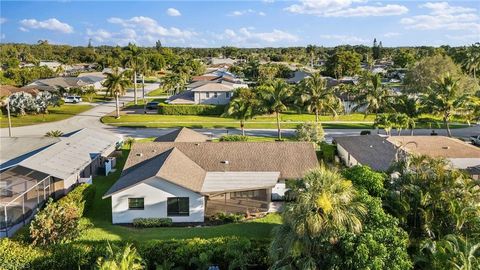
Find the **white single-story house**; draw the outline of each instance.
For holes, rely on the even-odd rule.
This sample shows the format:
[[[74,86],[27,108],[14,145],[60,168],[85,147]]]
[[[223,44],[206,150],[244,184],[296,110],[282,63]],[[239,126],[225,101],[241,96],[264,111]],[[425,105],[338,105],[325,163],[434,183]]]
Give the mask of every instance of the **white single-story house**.
[[[235,89],[242,87],[248,87],[246,84],[230,82],[230,81],[223,79],[219,79],[212,81],[198,81],[194,82],[187,86],[187,90],[179,94],[173,96],[169,98],[167,102],[171,104],[202,104],[223,105],[228,104],[232,96]]]
[[[96,90],[103,89],[102,83],[104,80],[104,78],[97,76],[85,76],[78,77],[57,77],[37,80],[31,83],[23,88],[34,88],[45,91],[57,91],[61,87],[66,89],[75,88],[87,89],[86,88],[92,87]]]
[[[362,165],[367,165],[378,171],[387,171],[396,159],[406,154],[419,155],[424,155],[436,158],[443,158],[449,161],[454,168],[461,169],[468,169],[473,167],[480,166],[480,148],[453,138],[442,136],[396,136],[363,135],[359,136],[353,136],[339,137],[333,138],[337,145],[337,151],[340,158],[347,166]]]
[[[127,159],[121,176],[102,198],[112,198],[112,223],[132,223],[135,218],[171,218],[173,222],[204,222],[204,217],[219,212],[244,213],[267,212],[272,209],[272,199],[281,198],[285,191],[285,181],[302,178],[305,172],[319,166],[313,145],[306,142],[210,142],[208,137],[186,128],[182,128],[171,133],[157,138],[154,142],[134,144]]]

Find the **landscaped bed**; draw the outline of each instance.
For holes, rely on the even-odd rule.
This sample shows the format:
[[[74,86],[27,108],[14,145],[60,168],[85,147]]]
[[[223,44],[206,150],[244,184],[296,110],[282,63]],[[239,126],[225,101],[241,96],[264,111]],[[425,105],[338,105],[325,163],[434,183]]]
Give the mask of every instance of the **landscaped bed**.
[[[63,120],[71,117],[88,110],[93,107],[90,105],[62,105],[58,107],[48,107],[49,114],[42,114],[19,116],[12,116],[11,118],[12,126],[14,127],[30,125],[38,124],[56,121]],[[2,114],[0,117],[0,128],[8,127],[8,119],[6,114]]]

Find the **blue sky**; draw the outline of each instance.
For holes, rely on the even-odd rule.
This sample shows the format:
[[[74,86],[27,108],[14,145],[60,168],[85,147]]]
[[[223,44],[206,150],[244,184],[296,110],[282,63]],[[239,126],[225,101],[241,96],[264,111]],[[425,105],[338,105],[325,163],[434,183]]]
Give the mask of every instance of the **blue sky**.
[[[216,47],[227,45],[241,47],[261,47],[304,46],[308,44],[331,46],[342,44],[371,44],[374,37],[382,41],[384,46],[430,45],[466,45],[480,41],[480,1],[381,1],[359,0],[301,0],[289,1],[269,0],[247,1],[153,1],[140,2],[126,1],[8,1],[1,0],[0,5],[0,36],[2,42],[12,42],[35,43],[41,39],[46,39],[55,44],[86,45],[91,38],[93,45],[124,45],[131,41],[143,46],[153,46],[159,38],[165,46]]]

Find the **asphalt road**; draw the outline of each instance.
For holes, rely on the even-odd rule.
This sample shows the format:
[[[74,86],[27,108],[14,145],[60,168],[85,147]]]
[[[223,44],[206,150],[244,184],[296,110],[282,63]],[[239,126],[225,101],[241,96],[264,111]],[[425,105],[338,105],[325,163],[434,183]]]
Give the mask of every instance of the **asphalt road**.
[[[102,124],[99,120],[101,117],[115,111],[115,102],[111,101],[94,105],[92,109],[67,119],[55,122],[21,127],[16,127],[12,129],[13,136],[19,137],[34,136],[42,136],[47,132],[51,130],[60,130],[65,133],[71,132],[83,128],[88,128],[112,132],[120,136],[125,137],[143,138],[159,136],[169,132],[173,129],[149,128],[131,128],[110,126]],[[359,135],[361,129],[325,129],[325,135],[328,141],[337,136]],[[480,134],[480,126],[477,125],[472,127],[459,129],[452,129],[452,136],[466,138],[470,136]],[[226,134],[240,134],[242,131],[235,129],[199,129],[198,131],[213,137],[219,137]],[[246,131],[246,135],[259,136],[270,136],[275,137],[278,131],[271,129],[251,129]],[[120,99],[120,103],[125,102],[133,101],[133,91],[129,90],[126,95]],[[414,131],[414,135],[430,135],[432,130],[428,129],[419,129]],[[147,93],[158,88],[158,84],[146,84],[145,88]],[[282,131],[283,136],[294,136],[294,129],[286,129]],[[2,128],[0,131],[0,136],[8,136],[8,128]],[[442,129],[440,130],[434,130],[440,135],[446,135],[446,131]],[[401,135],[409,135],[411,131],[407,130]],[[371,130],[372,134],[376,134],[377,130]],[[138,95],[141,96],[141,90]]]

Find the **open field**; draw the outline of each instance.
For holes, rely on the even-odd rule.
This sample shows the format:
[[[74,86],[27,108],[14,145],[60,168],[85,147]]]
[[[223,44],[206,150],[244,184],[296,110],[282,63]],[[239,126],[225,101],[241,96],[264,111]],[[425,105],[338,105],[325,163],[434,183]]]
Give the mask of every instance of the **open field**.
[[[19,116],[11,116],[12,126],[14,127],[31,125],[63,120],[88,110],[93,107],[90,105],[62,105],[58,107],[51,107],[48,114],[42,114]],[[0,116],[0,127],[3,128],[8,127],[8,120],[6,114]]]
[[[82,222],[89,227],[78,240],[85,241],[112,240],[145,241],[159,239],[183,239],[199,237],[202,238],[208,238],[226,236],[236,236],[260,239],[265,239],[270,238],[272,229],[276,226],[281,223],[281,217],[277,214],[270,214],[263,218],[245,222],[206,227],[183,227],[138,229],[131,227],[116,225],[111,224],[111,199],[104,199],[100,198],[119,177],[129,151],[124,149],[121,157],[117,158],[117,171],[107,176],[99,176],[95,177],[93,183],[96,188],[95,200],[91,208]],[[141,140],[147,141],[152,139]]]

